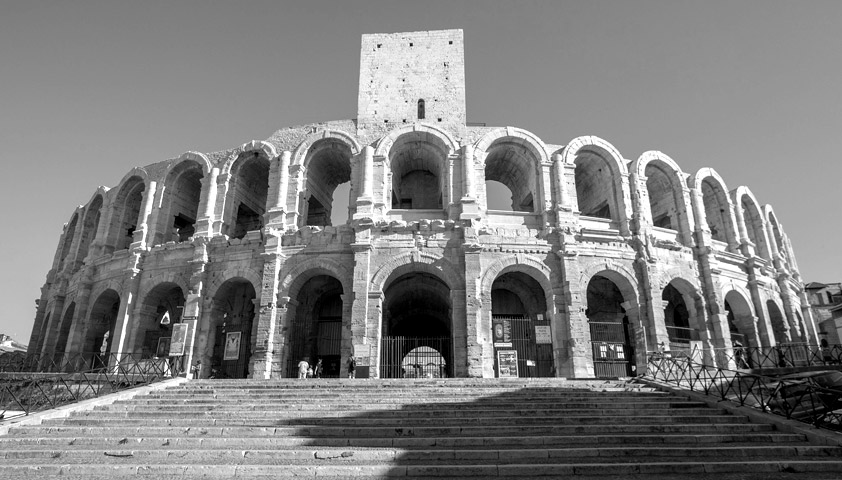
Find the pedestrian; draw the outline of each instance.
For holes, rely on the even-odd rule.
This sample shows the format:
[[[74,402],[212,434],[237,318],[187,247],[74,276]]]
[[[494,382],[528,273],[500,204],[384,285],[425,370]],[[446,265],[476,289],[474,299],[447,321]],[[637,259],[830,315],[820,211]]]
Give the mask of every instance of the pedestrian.
[[[347,366],[348,374],[348,378],[353,379],[355,378],[356,370],[356,360],[353,356],[348,359]]]
[[[298,378],[301,379],[306,379],[307,377],[307,373],[310,368],[310,366],[306,359],[302,359],[298,364]]]
[[[321,358],[317,359],[317,363],[313,369],[313,374],[314,378],[321,378],[322,373],[323,369],[323,362]]]

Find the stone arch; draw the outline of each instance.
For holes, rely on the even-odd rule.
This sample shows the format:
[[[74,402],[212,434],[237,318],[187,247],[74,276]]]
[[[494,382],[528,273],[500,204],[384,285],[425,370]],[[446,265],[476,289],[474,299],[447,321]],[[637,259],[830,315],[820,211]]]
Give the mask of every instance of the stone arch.
[[[686,177],[676,162],[664,153],[657,151],[647,151],[631,164],[632,175],[638,180],[646,178],[645,186],[639,181],[635,183],[636,195],[640,204],[638,210],[649,224],[678,231],[683,243],[688,246],[692,244],[692,233],[694,225],[692,211],[689,201],[688,188],[686,184]]]
[[[744,250],[744,254],[754,253],[758,256],[771,261],[771,256],[766,231],[765,223],[760,206],[755,197],[748,187],[740,186],[732,192],[732,197],[735,208],[738,225],[741,235],[741,243],[744,245],[753,245],[753,248]]]
[[[737,285],[725,285],[721,291],[721,297],[723,301],[722,311],[725,312],[729,325],[729,333],[731,338],[731,342],[738,341],[745,347],[757,347],[761,346],[756,326],[756,315],[750,293],[744,287]]]
[[[615,147],[603,139],[593,136],[576,137],[564,149],[562,155],[563,162],[574,167],[575,182],[574,209],[587,217],[604,218],[616,223],[622,235],[629,235],[628,222],[630,216],[631,200],[626,163]]]
[[[142,223],[142,205],[149,190],[150,182],[147,172],[139,167],[134,167],[123,179],[118,186],[108,193],[113,196],[110,202],[109,223],[109,231],[104,241],[111,251],[127,249],[133,241],[133,233]]]
[[[549,163],[547,148],[537,136],[525,130],[512,127],[493,129],[475,143],[475,159],[466,159],[462,161],[472,161],[482,167],[484,181],[477,182],[484,187],[485,181],[497,181],[506,186],[512,194],[512,210],[532,212],[544,207],[544,197],[548,197],[552,193],[543,191],[542,165]]]
[[[86,206],[84,212],[82,227],[77,256],[78,261],[83,261],[88,256],[91,245],[97,240],[96,237],[102,217],[102,209],[104,205],[104,194],[98,189]]]
[[[537,281],[541,286],[545,293],[547,308],[551,311],[547,313],[555,313],[554,289],[553,286],[557,279],[550,268],[537,258],[527,255],[517,255],[513,254],[499,258],[485,268],[480,281],[481,286],[480,291],[483,295],[490,294],[494,282],[499,276],[509,272],[519,272],[528,275]]]
[[[442,209],[451,202],[452,192],[451,178],[452,174],[449,156],[458,153],[458,143],[446,132],[436,127],[423,124],[417,124],[395,130],[378,141],[375,150],[375,159],[385,160],[377,168],[383,168],[383,198],[385,203],[396,209],[415,209],[438,210]]]
[[[164,272],[145,281],[146,287],[141,289],[142,294],[138,296],[138,302],[134,309],[134,314],[132,319],[133,333],[128,344],[130,351],[141,351],[144,357],[149,356],[158,356],[159,339],[164,337],[171,336],[171,325],[180,321],[188,291],[181,275],[175,272]],[[163,320],[169,314],[169,323],[165,324]]]
[[[779,299],[770,297],[766,300],[765,304],[775,341],[777,345],[791,341],[792,332],[786,318],[783,307],[780,303]]]
[[[312,146],[316,143],[322,140],[332,140],[343,144],[349,149],[352,155],[357,155],[361,152],[362,148],[356,139],[352,135],[341,130],[331,129],[324,129],[310,135],[300,142],[293,153],[292,158],[292,165],[299,165],[306,168],[307,166],[305,161]]]
[[[273,145],[265,141],[252,140],[233,150],[224,163],[220,171],[221,174],[230,174],[234,170],[234,166],[241,158],[246,153],[252,153],[257,156],[261,156],[269,161],[277,157],[276,149]]]
[[[61,271],[67,263],[73,264],[73,258],[71,254],[71,248],[76,237],[76,233],[78,228],[78,223],[80,215],[78,208],[72,215],[70,221],[64,226],[64,230],[61,241],[58,263],[56,270]]]
[[[344,136],[335,136],[326,131],[309,136],[296,150],[294,167],[300,170],[295,177],[297,181],[297,191],[301,193],[297,198],[298,210],[301,221],[299,226],[303,227],[307,225],[324,227],[332,225],[331,217],[333,212],[334,197],[340,185],[352,183],[352,157],[358,154],[360,147],[353,138],[343,133]]]
[[[693,282],[677,275],[670,275],[668,281],[662,283],[659,288],[662,293],[661,301],[667,302],[664,306],[664,319],[670,340],[677,339],[689,341],[702,341],[704,349],[712,348],[706,326],[704,302],[700,288]],[[681,302],[669,293],[670,286],[681,295]],[[682,306],[686,311],[686,321],[680,313]],[[689,329],[683,332],[675,330],[683,327]],[[674,330],[669,330],[671,325]]]
[[[264,225],[264,215],[269,207],[270,174],[271,162],[276,156],[275,148],[270,143],[253,141],[235,150],[229,157],[223,168],[223,174],[227,176],[227,187],[223,200],[223,220],[222,233],[237,239],[243,238],[248,232],[262,229]]]
[[[179,242],[185,241],[195,233],[195,226],[200,214],[199,210],[203,187],[203,179],[209,174],[210,162],[203,155],[192,152],[187,152],[169,165],[162,177],[162,181],[158,188],[157,211],[155,215],[156,220],[154,224],[152,246],[172,241]]]
[[[600,275],[604,276],[615,283],[623,295],[625,301],[633,303],[635,307],[639,306],[639,297],[636,277],[632,270],[625,265],[610,261],[596,262],[582,269],[579,279],[579,284],[586,287],[591,278],[596,275]]]
[[[210,281],[206,289],[207,295],[202,295],[212,299],[218,292],[221,286],[230,280],[237,278],[241,278],[251,283],[256,292],[260,292],[262,284],[262,275],[254,269],[245,267],[240,267],[225,270],[226,275],[217,275]]]
[[[340,283],[344,292],[348,293],[352,291],[351,281],[351,277],[353,273],[346,265],[334,259],[321,257],[313,257],[298,263],[283,276],[279,290],[286,296],[293,299],[298,293],[301,287],[311,278],[318,275],[326,275],[336,278]]]
[[[426,252],[407,252],[393,257],[378,269],[371,278],[372,291],[383,292],[385,287],[390,281],[407,273],[414,272],[428,273],[442,280],[451,290],[460,288],[461,275],[455,267],[445,258],[436,256]]]
[[[767,204],[762,207],[762,213],[767,225],[767,234],[770,238],[770,245],[773,241],[776,248],[774,249],[781,257],[786,258],[783,237],[783,229],[771,205]]]
[[[198,348],[197,352],[206,368],[207,373],[217,378],[246,378],[251,366],[254,341],[257,335],[258,314],[255,300],[259,299],[260,283],[255,283],[253,279],[248,279],[236,274],[216,279],[211,295],[208,296],[202,322],[203,342]],[[237,359],[225,359],[226,348],[232,348],[228,343],[229,338],[234,341],[232,351],[237,351]]]
[[[734,251],[739,244],[738,237],[738,230],[734,213],[734,206],[728,193],[729,191],[723,179],[713,168],[706,167],[699,170],[688,179],[688,185],[694,193],[693,198],[694,203],[700,203],[696,206],[696,228],[702,230],[706,229],[711,232],[711,237],[715,240],[727,243],[730,251]]]
[[[433,125],[422,123],[417,123],[412,125],[393,130],[388,134],[376,142],[374,155],[381,157],[388,157],[392,148],[399,138],[404,135],[410,133],[417,133],[419,140],[438,144],[443,151],[445,156],[456,153],[459,149],[459,145],[455,138],[446,131]]]

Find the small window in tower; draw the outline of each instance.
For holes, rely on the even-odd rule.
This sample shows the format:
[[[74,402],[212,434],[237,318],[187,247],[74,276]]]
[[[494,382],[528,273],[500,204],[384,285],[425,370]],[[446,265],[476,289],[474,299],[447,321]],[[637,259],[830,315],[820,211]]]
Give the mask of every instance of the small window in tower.
[[[381,48],[382,44],[379,44],[378,42],[377,47],[378,49]]]
[[[418,100],[417,109],[417,116],[419,120],[425,119],[425,102],[422,98]]]
[[[448,42],[449,44],[450,45],[454,44],[453,43],[452,39],[451,41]]]
[[[410,41],[409,46],[412,47],[413,45],[412,41],[411,43]]]

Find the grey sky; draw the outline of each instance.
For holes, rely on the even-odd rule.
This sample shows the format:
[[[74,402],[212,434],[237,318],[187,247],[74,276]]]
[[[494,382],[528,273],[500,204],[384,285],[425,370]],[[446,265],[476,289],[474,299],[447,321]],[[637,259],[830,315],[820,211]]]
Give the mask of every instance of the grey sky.
[[[0,256],[3,313],[0,331],[27,342],[38,298],[62,231],[75,206],[87,202],[98,185],[115,186],[129,169],[174,157],[188,150],[215,151],[266,137],[281,127],[356,116],[360,34],[367,33],[460,28],[465,29],[468,121],[525,128],[549,143],[563,144],[580,135],[593,134],[610,141],[628,160],[654,148],[672,157],[688,174],[708,165],[720,173],[730,189],[747,184],[761,204],[770,203],[790,237],[805,281],[842,281],[839,220],[842,131],[842,1],[546,1],[496,2],[488,1],[124,2],[0,1],[0,158],[5,169],[0,196],[3,207]]]

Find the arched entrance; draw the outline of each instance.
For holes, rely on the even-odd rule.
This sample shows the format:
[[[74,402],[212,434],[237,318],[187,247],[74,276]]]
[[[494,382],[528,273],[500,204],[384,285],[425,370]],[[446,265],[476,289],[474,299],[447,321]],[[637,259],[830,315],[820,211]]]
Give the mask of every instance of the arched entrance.
[[[513,350],[517,351],[517,377],[555,377],[549,320],[545,316],[547,310],[545,292],[539,283],[527,274],[520,272],[509,272],[497,277],[492,286],[491,296],[492,300],[492,325],[495,351]],[[498,357],[495,352],[495,371],[499,375]]]
[[[767,300],[766,304],[775,338],[777,344],[787,343],[791,341],[788,327],[786,324],[786,320],[776,302],[771,300]]]
[[[91,368],[95,368],[107,365],[107,357],[112,351],[112,346],[115,339],[113,337],[120,305],[120,295],[114,290],[108,289],[98,296],[90,311],[82,348],[83,355]],[[102,356],[100,351],[107,334],[105,356]]]
[[[146,296],[142,304],[134,338],[134,352],[141,354],[141,358],[164,357],[169,356],[169,348],[172,335],[172,325],[180,322],[184,303],[184,295],[181,288],[174,283],[164,282],[154,287]]]
[[[419,377],[436,378],[453,376],[453,349],[452,342],[450,289],[442,280],[428,273],[413,272],[401,276],[392,281],[384,292],[384,303],[382,317],[381,361],[380,378],[415,378]]]
[[[622,293],[616,284],[607,277],[600,275],[594,275],[588,283],[587,292],[587,306],[586,312],[590,329],[594,368],[594,377],[599,378],[610,378],[633,375],[636,369],[634,359],[634,347],[632,341],[634,337],[633,327],[630,323],[622,304],[624,300]]]
[[[342,324],[342,284],[335,278],[328,275],[316,275],[305,282],[300,289],[296,298],[297,303],[290,333],[289,354],[287,358],[286,377],[297,378],[298,364],[303,359],[313,366],[321,359],[323,368],[322,377],[337,378],[342,374],[341,356]]]
[[[249,362],[251,354],[252,333],[255,314],[254,300],[256,296],[252,283],[240,277],[228,280],[219,287],[213,298],[211,316],[210,338],[208,344],[210,359],[210,367],[209,374],[216,378],[247,378],[249,371]]]

